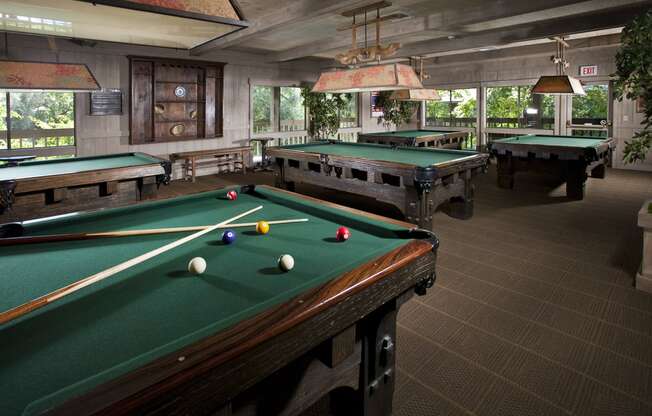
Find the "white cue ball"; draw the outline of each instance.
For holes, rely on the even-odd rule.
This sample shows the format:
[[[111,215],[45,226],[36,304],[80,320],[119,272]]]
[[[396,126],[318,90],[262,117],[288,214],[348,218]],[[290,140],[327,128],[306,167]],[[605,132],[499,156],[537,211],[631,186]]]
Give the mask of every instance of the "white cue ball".
[[[198,275],[204,273],[207,267],[207,264],[205,259],[201,257],[196,257],[192,259],[191,259],[189,263],[188,264],[188,270],[190,273]]]
[[[285,272],[289,271],[293,269],[295,263],[294,259],[291,255],[287,254],[286,254],[279,256],[278,262],[278,266],[281,270]]]

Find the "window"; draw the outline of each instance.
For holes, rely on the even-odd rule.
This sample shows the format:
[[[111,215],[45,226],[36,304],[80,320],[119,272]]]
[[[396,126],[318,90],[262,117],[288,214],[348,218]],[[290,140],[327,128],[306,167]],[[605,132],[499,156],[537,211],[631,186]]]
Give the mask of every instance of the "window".
[[[303,98],[301,94],[301,88],[295,87],[254,86],[252,92],[253,134],[301,131],[305,132],[307,128],[307,116]],[[358,117],[358,94],[346,94],[346,108],[340,111],[340,128],[353,128],[359,126]]]
[[[594,127],[605,127],[601,129],[579,129],[573,128],[572,135],[607,137],[608,133],[606,127],[609,116],[608,112],[609,102],[609,88],[608,84],[594,84],[584,86],[586,96],[572,96],[572,125],[584,125]]]
[[[75,146],[74,125],[74,93],[52,92],[6,92],[0,96],[0,149],[25,149],[70,146]]]
[[[305,109],[301,95],[301,88],[292,87],[254,86],[252,95],[253,127],[253,133],[266,133],[292,131],[302,131],[306,129],[306,118]]]
[[[458,89],[454,90],[438,90],[441,101],[426,101],[426,116],[425,125],[432,127],[476,127],[477,113],[477,89]]]
[[[254,118],[253,123],[254,133],[262,133],[274,131],[274,112],[273,87],[259,86],[254,86],[253,93],[253,108]]]
[[[347,94],[348,100],[346,108],[340,112],[340,128],[351,128],[358,127],[359,123],[358,122],[358,94],[354,93],[352,94]]]
[[[301,89],[294,87],[280,87],[280,131],[290,131],[305,130],[305,109],[301,95]]]
[[[551,95],[531,94],[531,86],[507,86],[503,87],[491,87],[487,88],[487,97],[486,101],[487,115],[487,128],[521,128],[548,129],[552,130],[554,127],[554,99]]]

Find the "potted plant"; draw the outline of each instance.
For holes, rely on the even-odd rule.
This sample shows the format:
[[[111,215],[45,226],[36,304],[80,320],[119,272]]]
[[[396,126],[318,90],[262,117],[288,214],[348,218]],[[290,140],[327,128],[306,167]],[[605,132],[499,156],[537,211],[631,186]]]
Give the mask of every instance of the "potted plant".
[[[418,106],[418,102],[410,101],[401,101],[389,99],[393,91],[380,91],[376,100],[377,106],[383,109],[383,115],[378,119],[378,123],[382,123],[386,128],[394,124],[398,130],[402,124],[405,124],[410,122]]]
[[[304,104],[308,111],[308,132],[309,136],[315,139],[322,140],[332,137],[337,133],[340,125],[340,112],[346,108],[352,98],[352,94],[340,94],[314,93],[308,88],[303,88],[301,94],[304,101]]]
[[[622,35],[622,46],[616,57],[616,79],[615,84],[616,98],[622,101],[623,97],[633,100],[637,100],[642,107],[644,118],[642,123],[643,129],[635,134],[630,141],[626,142],[623,156],[623,160],[626,164],[645,160],[646,156],[652,145],[652,9],[639,16],[624,28]]]

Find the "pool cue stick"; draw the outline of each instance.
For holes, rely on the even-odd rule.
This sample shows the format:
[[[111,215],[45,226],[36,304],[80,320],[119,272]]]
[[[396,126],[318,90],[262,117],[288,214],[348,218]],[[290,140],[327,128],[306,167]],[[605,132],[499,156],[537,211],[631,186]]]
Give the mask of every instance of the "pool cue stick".
[[[207,228],[209,226],[187,226],[183,227],[178,227],[151,229],[100,232],[90,233],[73,233],[14,237],[0,238],[0,246],[5,246],[53,242],[84,240],[104,238],[111,238],[150,235],[197,231]],[[277,220],[265,221],[270,225],[276,225],[297,223],[309,221],[305,218],[299,219]],[[227,224],[217,227],[218,229],[227,228],[238,228],[256,226],[256,222],[240,223]]]
[[[195,233],[174,241],[156,249],[126,261],[49,293],[40,297],[6,311],[0,313],[0,325],[20,317],[28,313],[45,306],[55,301],[78,291],[85,287],[96,283],[168,251],[215,230],[220,226],[224,225],[250,214],[263,208],[261,205],[217,224],[208,227]]]

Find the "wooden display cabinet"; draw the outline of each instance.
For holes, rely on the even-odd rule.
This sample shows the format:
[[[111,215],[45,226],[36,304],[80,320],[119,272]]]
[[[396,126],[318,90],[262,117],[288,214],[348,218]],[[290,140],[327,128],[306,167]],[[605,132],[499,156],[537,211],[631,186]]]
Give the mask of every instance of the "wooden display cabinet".
[[[220,137],[222,136],[222,113],[223,63],[130,56],[130,69],[131,108],[130,117],[130,144],[138,144]]]

